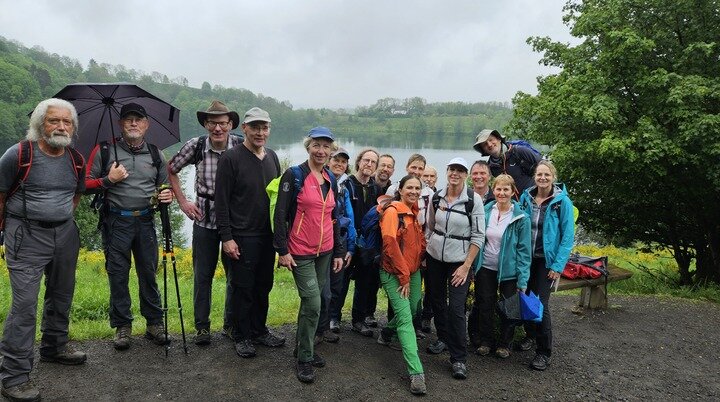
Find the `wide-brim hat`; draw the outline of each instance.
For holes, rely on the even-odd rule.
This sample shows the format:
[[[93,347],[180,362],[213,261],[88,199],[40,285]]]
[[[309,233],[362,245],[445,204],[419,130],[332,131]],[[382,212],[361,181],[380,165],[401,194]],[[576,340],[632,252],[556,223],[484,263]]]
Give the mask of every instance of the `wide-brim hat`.
[[[492,129],[482,129],[476,137],[476,140],[473,148],[478,152],[485,156],[488,156],[482,149],[481,144],[487,141],[490,135],[495,135],[501,142],[503,139],[502,135],[496,130]]]
[[[222,101],[214,100],[206,111],[197,111],[197,118],[200,125],[204,126],[208,116],[210,115],[217,116],[224,115],[228,115],[232,123],[232,130],[238,127],[240,123],[240,119],[238,113],[229,109]]]

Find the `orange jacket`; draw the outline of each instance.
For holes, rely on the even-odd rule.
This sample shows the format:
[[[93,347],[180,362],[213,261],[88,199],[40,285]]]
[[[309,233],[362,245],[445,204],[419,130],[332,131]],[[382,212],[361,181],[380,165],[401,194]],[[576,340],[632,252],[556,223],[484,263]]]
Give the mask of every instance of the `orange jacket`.
[[[397,276],[401,285],[409,284],[410,275],[418,270],[426,248],[426,242],[422,228],[417,219],[418,210],[417,204],[411,209],[400,201],[394,201],[382,212],[383,205],[376,206],[381,210],[380,226],[382,237],[383,250],[382,257],[382,267],[386,271]],[[403,219],[404,227],[400,226],[399,219]],[[400,245],[402,242],[402,250]]]

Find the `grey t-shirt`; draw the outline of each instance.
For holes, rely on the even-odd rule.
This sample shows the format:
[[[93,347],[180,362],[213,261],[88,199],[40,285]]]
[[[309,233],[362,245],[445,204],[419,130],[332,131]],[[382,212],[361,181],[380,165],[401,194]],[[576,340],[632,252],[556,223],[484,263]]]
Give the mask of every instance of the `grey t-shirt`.
[[[46,155],[34,141],[32,164],[27,178],[25,182],[25,190],[27,217],[35,220],[57,222],[73,218],[73,198],[75,194],[84,192],[84,168],[79,181],[76,176],[70,152],[66,150],[63,155],[55,157]],[[13,185],[18,169],[18,145],[16,144],[7,150],[0,160],[0,192],[7,193]],[[9,213],[21,217],[25,216],[22,191],[18,189],[6,202],[5,210]]]

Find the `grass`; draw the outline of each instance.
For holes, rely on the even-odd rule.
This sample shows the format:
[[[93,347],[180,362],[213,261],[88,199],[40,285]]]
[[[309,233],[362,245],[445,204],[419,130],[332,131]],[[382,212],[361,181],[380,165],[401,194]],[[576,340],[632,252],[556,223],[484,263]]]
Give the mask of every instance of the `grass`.
[[[102,252],[81,250],[76,273],[76,286],[70,320],[70,333],[72,338],[80,340],[86,339],[111,338],[115,332],[109,325],[109,286]],[[296,322],[300,302],[291,272],[284,268],[276,268],[273,288],[270,294],[269,327]],[[192,257],[190,249],[177,249],[176,254],[176,263],[186,334],[194,334],[193,311],[193,302]],[[222,267],[218,266],[213,284],[212,296],[211,323],[213,331],[219,331],[223,323],[223,310],[225,294],[225,279]],[[181,329],[172,271],[172,264],[168,256],[167,266],[168,278],[168,330],[174,333],[180,333]],[[11,295],[8,274],[4,261],[0,260],[0,325],[5,321],[11,301]],[[134,318],[133,334],[143,334],[145,329],[145,322],[139,311],[137,278],[133,268],[130,275],[130,292],[132,300],[132,310]],[[344,317],[350,317],[353,287],[352,282],[343,312]],[[161,293],[163,292],[162,257],[159,259],[158,283]],[[386,311],[387,303],[383,296],[378,299],[378,312]],[[39,297],[38,318],[42,313],[42,301],[45,288],[42,284]],[[39,340],[39,323],[35,331]]]
[[[699,287],[681,287],[677,285],[679,276],[669,253],[647,253],[630,248],[579,246],[575,250],[585,255],[608,255],[610,263],[633,271],[634,275],[630,279],[609,284],[610,294],[646,294],[670,296],[720,303],[720,286],[710,285]],[[70,332],[73,339],[111,338],[113,334],[108,318],[109,301],[107,276],[104,267],[103,253],[81,250],[76,275],[76,287],[71,314]],[[270,296],[270,306],[268,325],[275,326],[295,322],[300,302],[291,273],[283,268],[275,270],[274,286]],[[192,295],[193,288],[191,249],[176,249],[176,261],[185,327],[187,334],[194,334]],[[213,285],[211,320],[213,331],[219,331],[222,325],[225,288],[223,268],[218,267]],[[180,333],[180,323],[172,274],[172,265],[168,257],[168,278],[169,330],[174,333]],[[10,305],[11,293],[5,261],[0,260],[0,323],[4,322]],[[144,320],[139,312],[136,275],[131,271],[130,290],[135,321],[134,334],[143,334],[145,327]],[[344,317],[350,317],[353,290],[352,285],[343,310]],[[378,298],[378,313],[383,314],[387,307],[387,300],[381,292]],[[162,257],[157,280],[162,293]],[[38,317],[41,313],[43,286],[39,295]],[[39,324],[36,332],[39,337]]]

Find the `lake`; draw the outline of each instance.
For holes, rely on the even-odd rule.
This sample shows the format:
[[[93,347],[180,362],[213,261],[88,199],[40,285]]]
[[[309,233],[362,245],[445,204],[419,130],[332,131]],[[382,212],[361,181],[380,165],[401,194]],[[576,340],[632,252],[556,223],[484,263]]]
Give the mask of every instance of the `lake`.
[[[391,154],[396,160],[395,172],[391,180],[396,181],[406,175],[405,166],[410,155],[418,153],[424,156],[428,162],[428,166],[434,166],[438,172],[437,188],[443,188],[447,183],[445,171],[447,162],[456,157],[464,157],[470,166],[476,159],[481,159],[481,155],[472,149],[456,150],[438,149],[388,148],[377,149],[380,154]],[[294,165],[299,164],[307,160],[308,155],[300,140],[297,144],[288,144],[277,146],[270,144],[269,147],[276,151],[281,162],[285,159]],[[181,177],[188,183],[184,186],[187,190],[186,196],[190,199],[194,199],[194,189],[192,185],[194,178],[194,167],[190,166],[184,169]],[[338,144],[347,150],[350,155],[350,164],[353,169],[356,154],[367,146],[353,142],[343,142],[338,139]],[[192,239],[192,221],[186,219],[183,230],[188,240]]]

